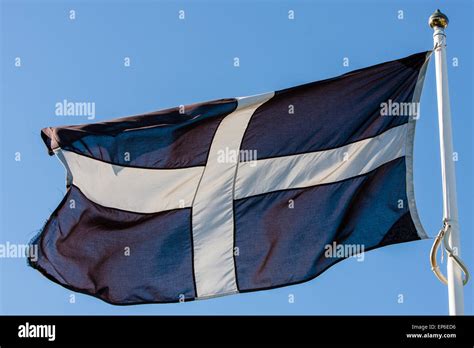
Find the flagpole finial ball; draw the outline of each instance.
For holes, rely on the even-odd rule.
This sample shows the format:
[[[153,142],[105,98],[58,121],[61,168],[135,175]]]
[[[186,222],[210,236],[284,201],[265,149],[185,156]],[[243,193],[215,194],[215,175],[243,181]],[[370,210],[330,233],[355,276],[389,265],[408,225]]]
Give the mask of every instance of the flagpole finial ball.
[[[438,9],[430,16],[429,20],[429,24],[431,28],[440,27],[444,29],[448,26],[449,21],[447,16],[444,14]]]

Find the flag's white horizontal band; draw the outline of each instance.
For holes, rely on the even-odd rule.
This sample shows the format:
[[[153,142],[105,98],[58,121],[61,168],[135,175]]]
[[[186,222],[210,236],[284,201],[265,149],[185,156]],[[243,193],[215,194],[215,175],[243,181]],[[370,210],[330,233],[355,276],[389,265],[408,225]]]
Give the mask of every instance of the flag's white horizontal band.
[[[252,162],[240,162],[235,187],[235,199],[238,199],[280,190],[302,188],[339,181],[367,173],[392,160],[404,156],[407,127],[407,124],[392,128],[377,136],[359,141],[334,149],[309,153],[259,160]]]
[[[303,154],[258,160],[253,162],[241,162],[238,167],[235,188],[235,199],[243,198],[284,189],[293,189],[335,182],[366,173],[384,164],[405,154],[406,124],[393,128],[375,137],[366,139],[334,149]],[[107,163],[64,150],[57,150],[57,154],[68,170],[69,181],[80,189],[88,199],[102,206],[141,213],[154,213],[174,209],[190,207],[205,167],[196,167],[177,169],[146,169],[120,166]]]
[[[102,206],[141,213],[152,213],[181,208],[191,207],[193,198],[197,188],[199,180],[205,167],[196,167],[177,169],[147,169],[119,166],[97,160],[64,150],[57,150],[56,154],[62,161],[68,171],[68,181],[78,187],[88,199]]]

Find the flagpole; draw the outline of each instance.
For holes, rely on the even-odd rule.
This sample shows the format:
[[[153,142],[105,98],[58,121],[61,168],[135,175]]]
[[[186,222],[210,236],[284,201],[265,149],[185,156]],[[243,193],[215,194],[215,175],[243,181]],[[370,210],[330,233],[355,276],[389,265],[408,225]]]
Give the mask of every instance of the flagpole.
[[[429,19],[429,25],[434,31],[433,35],[435,47],[434,51],[435,59],[437,94],[438,115],[440,142],[440,150],[443,197],[443,214],[444,220],[448,222],[451,227],[449,239],[449,244],[457,256],[460,256],[460,243],[455,171],[454,165],[450,102],[449,98],[446,53],[446,40],[445,29],[449,22],[447,16],[437,10]],[[464,315],[463,282],[461,269],[453,262],[452,257],[448,257],[447,264],[448,285],[449,315]]]

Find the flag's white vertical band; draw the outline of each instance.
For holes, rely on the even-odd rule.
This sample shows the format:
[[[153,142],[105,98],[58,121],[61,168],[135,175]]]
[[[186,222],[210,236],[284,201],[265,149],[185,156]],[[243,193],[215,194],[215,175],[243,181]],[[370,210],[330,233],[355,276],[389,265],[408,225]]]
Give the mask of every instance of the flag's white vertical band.
[[[248,124],[253,114],[258,107],[273,97],[274,92],[243,98],[239,98],[237,109],[232,113],[224,118],[217,130],[210,148],[208,160],[192,205],[192,223],[193,235],[194,269],[196,288],[198,298],[234,293],[238,291],[235,276],[235,269],[233,253],[234,230],[233,209],[234,180],[237,168],[241,143]]]

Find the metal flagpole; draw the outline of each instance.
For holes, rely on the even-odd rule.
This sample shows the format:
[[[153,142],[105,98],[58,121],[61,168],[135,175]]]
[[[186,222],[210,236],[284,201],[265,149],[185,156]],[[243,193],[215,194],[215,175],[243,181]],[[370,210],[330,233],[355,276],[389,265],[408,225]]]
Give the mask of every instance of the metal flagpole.
[[[435,58],[437,93],[438,114],[440,141],[440,150],[443,197],[443,215],[444,219],[450,226],[449,244],[453,250],[454,254],[460,257],[460,243],[456,189],[456,183],[453,153],[453,148],[450,103],[449,98],[446,53],[446,40],[445,29],[448,24],[448,17],[438,10],[429,18],[429,25],[434,31],[433,37],[435,46],[434,50]],[[449,312],[450,315],[460,315],[464,314],[463,284],[462,273],[461,269],[455,263],[452,257],[448,257],[447,263]]]

